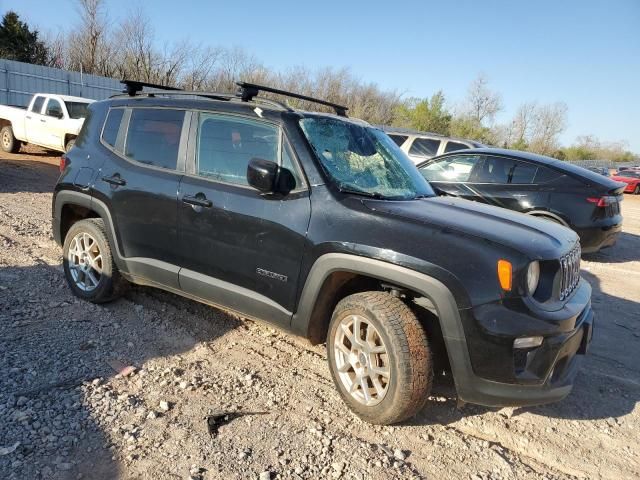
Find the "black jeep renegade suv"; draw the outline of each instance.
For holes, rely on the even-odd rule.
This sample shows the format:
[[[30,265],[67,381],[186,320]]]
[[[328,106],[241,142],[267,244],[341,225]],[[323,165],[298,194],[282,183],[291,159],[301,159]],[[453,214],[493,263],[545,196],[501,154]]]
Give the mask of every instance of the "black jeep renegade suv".
[[[592,337],[591,287],[580,277],[580,249],[577,235],[568,228],[507,210],[460,199],[435,196],[427,181],[387,135],[361,121],[346,118],[345,107],[324,103],[335,108],[336,115],[301,111],[256,95],[266,88],[242,83],[239,95],[187,92],[141,93],[142,84],[128,83],[129,94],[92,104],[74,148],[61,161],[62,172],[53,198],[53,229],[56,241],[63,247],[63,266],[69,286],[78,297],[95,303],[114,299],[128,282],[154,286],[249,317],[266,320],[317,343],[326,342],[331,375],[344,401],[360,418],[383,425],[407,419],[421,409],[429,394],[437,352],[441,350],[461,401],[494,406],[538,404],[562,399],[570,392],[577,367]]]

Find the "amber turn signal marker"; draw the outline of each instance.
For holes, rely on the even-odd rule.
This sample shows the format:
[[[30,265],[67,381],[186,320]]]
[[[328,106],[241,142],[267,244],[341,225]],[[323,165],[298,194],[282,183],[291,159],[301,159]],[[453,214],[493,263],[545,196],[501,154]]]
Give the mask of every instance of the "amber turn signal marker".
[[[512,287],[512,265],[508,260],[500,259],[497,264],[498,276],[500,284],[503,290],[510,291]]]

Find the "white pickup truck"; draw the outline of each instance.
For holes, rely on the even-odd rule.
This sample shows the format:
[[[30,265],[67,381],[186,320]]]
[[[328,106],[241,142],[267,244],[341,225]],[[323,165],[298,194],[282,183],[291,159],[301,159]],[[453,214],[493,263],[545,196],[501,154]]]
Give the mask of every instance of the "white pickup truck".
[[[22,143],[28,143],[38,145],[50,149],[65,152],[72,147],[83,123],[86,115],[87,107],[94,100],[78,97],[39,93],[34,95],[26,109],[18,107],[4,106],[0,105],[0,147],[4,152],[18,153]]]

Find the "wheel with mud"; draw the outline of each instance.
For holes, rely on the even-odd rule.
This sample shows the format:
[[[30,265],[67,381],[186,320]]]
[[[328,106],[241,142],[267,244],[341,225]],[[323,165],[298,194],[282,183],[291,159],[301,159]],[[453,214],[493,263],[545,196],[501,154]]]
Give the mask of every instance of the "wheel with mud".
[[[73,138],[69,140],[68,141],[65,146],[65,152],[67,152],[68,153],[74,145],[76,140],[77,139]]]
[[[63,249],[63,266],[66,280],[74,294],[80,298],[96,303],[103,303],[119,297],[127,284],[126,280],[121,276],[114,261],[102,219],[92,218],[79,221],[70,228],[65,238]]]
[[[351,410],[367,422],[385,425],[400,422],[414,415],[424,406],[429,394],[433,375],[431,353],[424,329],[410,308],[398,298],[384,292],[365,292],[348,296],[339,302],[334,311],[330,324],[327,339],[327,349],[329,365],[334,382],[342,398]]]
[[[633,194],[638,195],[640,195],[640,184],[639,185],[638,183],[634,189]]]
[[[11,153],[15,153],[19,152],[21,146],[21,142],[15,138],[12,128],[9,124],[0,130],[0,146],[4,152]]]

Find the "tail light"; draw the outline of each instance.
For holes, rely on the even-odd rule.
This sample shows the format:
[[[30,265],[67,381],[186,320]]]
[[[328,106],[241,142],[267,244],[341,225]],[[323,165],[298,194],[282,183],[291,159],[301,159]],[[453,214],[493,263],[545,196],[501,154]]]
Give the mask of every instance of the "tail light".
[[[611,205],[615,203],[617,203],[617,197],[613,196],[604,196],[600,197],[591,197],[587,198],[587,201],[591,203],[596,204],[597,207],[599,207],[603,208]]]
[[[59,167],[59,171],[62,173],[68,164],[68,159],[65,154],[60,157]]]

